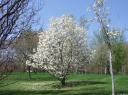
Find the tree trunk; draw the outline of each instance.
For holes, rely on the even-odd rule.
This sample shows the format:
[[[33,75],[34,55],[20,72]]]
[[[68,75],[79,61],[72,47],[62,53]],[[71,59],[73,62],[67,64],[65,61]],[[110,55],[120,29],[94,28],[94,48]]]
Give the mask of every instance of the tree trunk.
[[[30,81],[31,79],[31,77],[30,66],[28,66],[28,72]]]
[[[107,72],[107,67],[105,65],[104,69],[104,73],[106,76]]]
[[[125,72],[125,67],[126,66],[122,65],[121,70],[121,71],[124,76]]]
[[[61,81],[61,85],[64,86],[65,84],[65,76]]]
[[[24,62],[23,67],[23,72],[26,72],[26,64]]]
[[[115,95],[115,91],[114,82],[113,70],[112,63],[112,58],[111,49],[109,52],[109,57],[110,69],[111,76],[112,86],[112,95]]]

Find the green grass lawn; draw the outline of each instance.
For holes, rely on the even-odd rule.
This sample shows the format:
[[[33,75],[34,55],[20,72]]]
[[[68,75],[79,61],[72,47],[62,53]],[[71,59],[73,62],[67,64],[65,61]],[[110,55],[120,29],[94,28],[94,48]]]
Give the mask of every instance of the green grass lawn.
[[[58,81],[48,74],[46,73],[38,73],[36,74],[32,73],[32,78],[30,81],[27,73],[13,73],[5,80],[0,81],[0,95],[111,95],[111,80],[109,75],[88,74],[73,74],[69,75],[67,81],[66,80],[66,85],[67,86],[63,87],[60,86]],[[116,95],[128,95],[128,76],[124,75],[117,75],[115,76],[116,88],[116,93],[119,93]]]

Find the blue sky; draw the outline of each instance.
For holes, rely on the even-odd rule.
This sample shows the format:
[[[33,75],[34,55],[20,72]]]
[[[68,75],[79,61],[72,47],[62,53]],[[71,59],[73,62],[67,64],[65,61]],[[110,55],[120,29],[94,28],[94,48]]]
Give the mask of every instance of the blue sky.
[[[40,22],[39,22],[40,24],[35,28],[41,27],[46,28],[49,22],[49,19],[52,17],[59,17],[64,14],[70,14],[74,16],[75,16],[76,20],[78,20],[81,16],[85,16],[87,18],[94,18],[94,16],[92,12],[88,12],[87,9],[88,8],[92,6],[94,1],[94,0],[42,0],[42,2],[44,1],[44,7],[40,12],[38,16],[40,17]],[[128,9],[128,0],[106,0],[106,4],[109,9],[109,17],[111,20],[111,25],[117,27],[124,28],[128,27],[128,11],[127,13]],[[93,29],[90,31],[95,31],[95,26],[93,23],[90,28]],[[91,33],[90,34],[91,36]]]

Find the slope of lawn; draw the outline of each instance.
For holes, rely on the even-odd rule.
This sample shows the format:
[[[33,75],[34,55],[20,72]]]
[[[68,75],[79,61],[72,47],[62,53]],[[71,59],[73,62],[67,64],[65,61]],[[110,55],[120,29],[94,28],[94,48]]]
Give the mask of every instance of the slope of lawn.
[[[7,79],[0,81],[0,95],[111,95],[111,80],[109,75],[88,74],[73,74],[69,75],[66,82],[66,86],[62,87],[60,85],[58,81],[48,74],[46,73],[32,73],[32,78],[30,81],[27,73],[12,73]],[[128,76],[124,75],[117,75],[115,76],[116,88],[116,93],[119,93],[116,95],[128,95]]]

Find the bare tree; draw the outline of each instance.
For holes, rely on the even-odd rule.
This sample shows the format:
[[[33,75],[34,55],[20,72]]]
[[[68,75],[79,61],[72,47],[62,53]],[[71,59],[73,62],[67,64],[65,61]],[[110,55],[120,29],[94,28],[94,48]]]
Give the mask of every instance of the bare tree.
[[[13,41],[26,29],[30,28],[31,25],[34,21],[34,17],[36,14],[40,9],[40,6],[39,8],[38,4],[40,0],[35,0],[37,1],[33,0],[0,0],[0,50],[1,50],[9,48]],[[0,66],[4,64],[2,63],[0,63]],[[33,5],[34,4],[36,5]]]
[[[20,33],[24,31],[24,29],[25,29],[29,28],[32,23],[30,23],[34,21],[34,19],[33,19],[35,15],[40,9],[39,5],[37,3],[34,7],[33,4],[33,0],[1,0],[0,3],[0,48],[3,48],[5,45],[5,43],[7,40],[9,45],[11,41],[12,42]],[[40,1],[40,0],[35,1],[35,0],[34,1],[34,2],[41,3],[36,1]]]
[[[6,48],[8,49],[0,50],[0,80],[1,80],[7,77],[15,68],[14,63],[16,62],[14,61],[15,59],[14,49],[13,51],[12,48]]]

